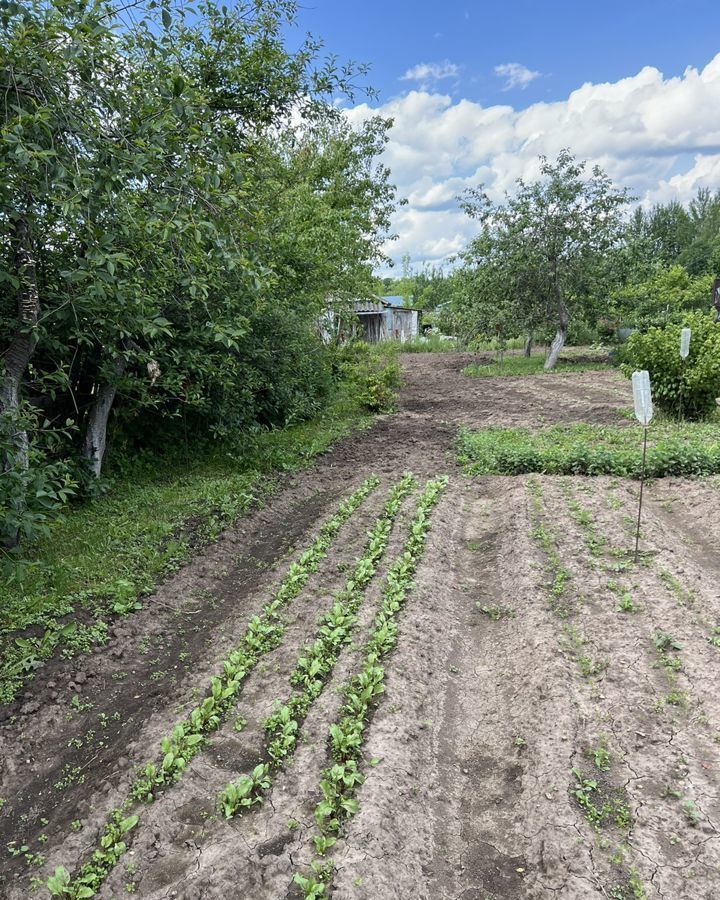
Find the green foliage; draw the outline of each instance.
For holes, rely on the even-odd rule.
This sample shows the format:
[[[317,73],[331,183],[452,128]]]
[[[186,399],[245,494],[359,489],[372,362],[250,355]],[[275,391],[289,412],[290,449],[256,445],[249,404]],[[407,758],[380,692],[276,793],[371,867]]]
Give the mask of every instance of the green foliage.
[[[70,466],[63,460],[53,459],[52,455],[58,444],[59,432],[50,429],[50,423],[46,421],[41,429],[37,414],[25,405],[18,411],[0,411],[0,458],[5,460],[5,468],[0,474],[0,562],[0,575],[11,579],[17,568],[18,548],[11,553],[2,549],[1,545],[11,543],[18,533],[29,541],[48,535],[50,525],[57,520],[68,500],[77,491],[77,483]],[[34,439],[24,451],[19,451],[17,441],[20,432],[30,433]]]
[[[363,411],[370,413],[387,413],[393,411],[397,390],[400,385],[400,368],[396,358],[397,346],[389,343],[374,345],[361,341],[351,341],[338,350],[337,366],[340,376],[345,379],[347,387]]]
[[[623,351],[623,370],[629,377],[635,369],[647,369],[650,374],[653,399],[658,408],[673,416],[694,419],[705,419],[717,409],[716,398],[720,397],[720,327],[711,315],[696,313],[684,318],[682,323],[650,328],[647,332],[631,334]],[[679,355],[680,335],[683,325],[692,329],[689,357],[684,361]]]
[[[414,353],[441,352],[455,351],[457,348],[456,341],[443,335],[439,331],[433,330],[406,342],[401,344],[399,348],[400,352]]]
[[[317,335],[317,319],[329,294],[353,296],[370,288],[372,263],[383,259],[382,247],[395,197],[385,168],[377,165],[389,123],[377,117],[352,128],[331,100],[338,95],[352,96],[365,69],[320,58],[321,45],[310,37],[294,51],[285,46],[286,29],[295,19],[296,5],[288,0],[241,0],[225,5],[210,0],[197,8],[182,0],[169,10],[155,2],[86,4],[59,0],[3,4],[2,110],[0,114],[0,352],[6,361],[28,355],[18,376],[0,372],[0,412],[13,411],[13,387],[43,410],[52,425],[72,419],[73,428],[56,433],[63,446],[50,454],[31,428],[31,454],[7,445],[5,424],[0,435],[0,457],[9,470],[2,531],[35,533],[37,497],[61,499],[62,462],[81,455],[100,468],[107,423],[97,418],[106,402],[116,408],[109,432],[111,449],[169,446],[186,434],[226,437],[258,428],[284,426],[316,416],[332,390],[332,356]],[[37,304],[28,312],[28,285],[37,282]]]
[[[608,313],[620,324],[637,328],[645,328],[680,322],[689,311],[706,309],[709,305],[713,278],[708,274],[691,277],[685,268],[678,264],[655,271],[645,280],[627,285],[616,292]]]
[[[642,463],[642,433],[636,428],[584,425],[546,427],[536,431],[520,428],[487,428],[477,433],[461,428],[457,442],[458,458],[469,473],[511,475],[530,473],[573,475],[615,475],[632,478],[640,478]],[[678,426],[658,423],[651,426],[649,431],[646,473],[651,477],[708,475],[720,473],[720,428],[716,425],[692,425]]]
[[[467,341],[478,335],[517,336],[520,331],[532,332],[549,327],[557,327],[560,346],[567,337],[569,323],[573,317],[584,317],[592,297],[608,283],[607,255],[619,242],[622,235],[621,211],[629,199],[625,192],[615,190],[606,174],[598,166],[585,175],[586,164],[576,160],[564,149],[553,164],[543,157],[540,161],[541,178],[531,184],[519,179],[512,196],[507,195],[503,203],[493,203],[480,188],[468,191],[463,204],[465,211],[480,222],[480,232],[463,255],[465,265],[459,276],[459,297],[456,304],[461,333]]]
[[[52,523],[47,534],[40,532],[21,554],[5,555],[7,576],[0,618],[0,702],[10,702],[24,681],[33,675],[55,651],[68,656],[91,650],[93,643],[105,641],[107,618],[132,612],[140,606],[142,596],[151,592],[158,580],[211,540],[255,502],[259,486],[271,487],[278,473],[302,466],[364,420],[351,382],[339,382],[333,403],[318,420],[282,430],[254,432],[236,444],[209,445],[202,454],[189,447],[115,461],[114,491],[67,511],[63,519]],[[66,621],[82,608],[95,620],[89,624]]]

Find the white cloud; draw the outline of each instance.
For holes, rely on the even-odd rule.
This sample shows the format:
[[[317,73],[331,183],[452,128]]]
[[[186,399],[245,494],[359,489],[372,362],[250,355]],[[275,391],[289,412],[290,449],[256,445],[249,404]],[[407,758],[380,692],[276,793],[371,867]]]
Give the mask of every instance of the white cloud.
[[[459,210],[455,197],[466,187],[483,183],[492,199],[501,199],[519,177],[531,179],[538,175],[538,154],[554,158],[565,146],[579,158],[601,165],[617,184],[628,188],[645,204],[676,199],[687,202],[700,186],[720,189],[720,118],[711,114],[720,107],[720,52],[702,71],[690,67],[680,76],[666,78],[656,68],[646,67],[634,75],[612,83],[584,84],[562,101],[534,104],[520,111],[509,105],[484,106],[466,99],[455,101],[447,94],[415,89],[376,108],[363,104],[346,111],[350,120],[357,123],[376,113],[395,119],[384,159],[402,196],[410,202],[395,215],[394,229],[401,237],[388,245],[387,251],[396,261],[407,251],[416,263],[435,261],[461,248],[476,226]]]
[[[520,63],[508,63],[495,66],[494,71],[497,76],[505,79],[504,92],[517,87],[524,89],[533,81],[541,75],[541,72],[533,71]]]
[[[418,82],[420,86],[425,87],[429,86],[438,81],[450,78],[456,78],[460,71],[459,66],[447,60],[443,62],[439,63],[420,63],[408,70],[401,76],[401,80]]]

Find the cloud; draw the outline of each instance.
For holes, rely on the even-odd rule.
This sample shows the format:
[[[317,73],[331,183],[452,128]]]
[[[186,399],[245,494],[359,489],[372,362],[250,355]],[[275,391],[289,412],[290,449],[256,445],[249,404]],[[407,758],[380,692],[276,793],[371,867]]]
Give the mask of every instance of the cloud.
[[[520,63],[505,63],[495,67],[494,71],[497,76],[506,79],[505,84],[502,90],[506,91],[518,87],[522,89],[527,88],[529,84],[537,78],[541,76],[541,72],[533,71]]]
[[[447,60],[441,63],[421,63],[408,70],[401,76],[401,80],[418,82],[423,87],[428,86],[438,81],[449,78],[456,78],[460,71],[459,66]]]
[[[390,168],[400,196],[410,200],[394,217],[394,228],[400,239],[387,245],[387,253],[397,260],[407,251],[417,265],[425,260],[435,262],[458,249],[473,235],[475,226],[458,208],[456,198],[465,188],[482,183],[492,199],[501,200],[505,191],[513,191],[517,177],[532,179],[539,175],[538,155],[554,158],[565,146],[579,158],[601,166],[619,186],[627,187],[644,205],[676,199],[687,202],[701,186],[720,190],[720,119],[708,113],[720,108],[720,53],[701,70],[689,67],[681,76],[665,77],[658,69],[648,66],[631,76],[609,83],[585,83],[566,98],[552,103],[536,103],[519,110],[510,105],[485,106],[466,99],[457,100],[434,90],[412,90],[376,108],[363,103],[345,111],[351,122],[358,123],[377,113],[394,119],[383,161]]]

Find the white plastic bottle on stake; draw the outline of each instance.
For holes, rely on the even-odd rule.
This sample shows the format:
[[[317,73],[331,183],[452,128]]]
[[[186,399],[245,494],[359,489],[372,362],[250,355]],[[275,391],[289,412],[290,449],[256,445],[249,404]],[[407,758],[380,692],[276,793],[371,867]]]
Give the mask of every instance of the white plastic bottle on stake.
[[[635,415],[641,425],[645,427],[649,424],[653,416],[653,408],[649,372],[645,370],[640,371],[635,371],[632,375],[632,383]]]
[[[685,363],[689,355],[691,335],[691,329],[686,327],[681,330],[680,341],[680,355]],[[684,377],[685,373],[683,369],[683,377],[680,384],[680,395],[679,399],[680,403],[680,419],[684,418]]]
[[[682,359],[686,360],[689,354],[691,335],[691,328],[686,327],[681,330],[680,341],[680,355]]]
[[[649,372],[643,369],[642,371],[635,371],[632,375],[632,381],[634,404],[634,409],[636,417],[644,429],[644,433],[640,491],[635,546],[635,563],[637,563],[639,550],[640,527],[645,475],[647,443],[647,430],[653,415],[653,410],[651,386]]]

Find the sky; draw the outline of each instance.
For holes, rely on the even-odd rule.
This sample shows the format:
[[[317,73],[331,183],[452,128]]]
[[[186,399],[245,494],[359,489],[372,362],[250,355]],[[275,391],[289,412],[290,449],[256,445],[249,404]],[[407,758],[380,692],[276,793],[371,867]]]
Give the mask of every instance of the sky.
[[[399,275],[399,259],[408,252],[415,268],[440,264],[462,248],[473,235],[474,224],[458,209],[457,194],[481,182],[493,200],[500,200],[518,177],[534,178],[540,153],[552,158],[566,146],[579,158],[600,164],[619,186],[628,187],[642,204],[690,199],[700,186],[720,190],[720,2],[709,0],[612,0],[590,3],[579,0],[495,0],[486,3],[457,0],[403,2],[372,0],[300,0],[297,23],[288,38],[299,41],[306,31],[324,40],[327,51],[371,66],[367,80],[379,97],[342,104],[356,125],[375,113],[395,119],[383,161],[390,166],[399,195],[409,201],[397,211],[392,226],[399,238],[385,245]]]

